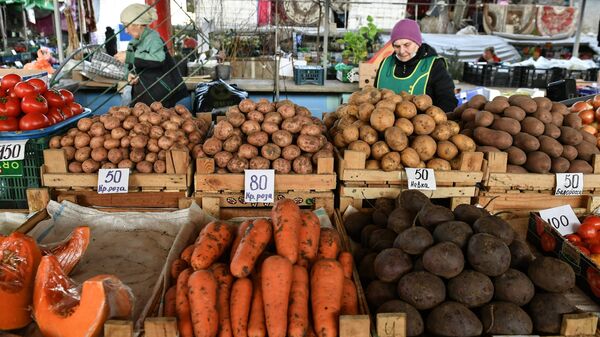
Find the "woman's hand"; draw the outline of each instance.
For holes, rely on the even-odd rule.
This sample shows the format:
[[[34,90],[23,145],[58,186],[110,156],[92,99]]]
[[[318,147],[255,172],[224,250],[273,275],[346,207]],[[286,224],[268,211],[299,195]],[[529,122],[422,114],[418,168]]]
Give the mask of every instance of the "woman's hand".
[[[138,76],[135,75],[130,73],[129,75],[128,73],[128,82],[132,85],[138,84],[139,80]]]
[[[122,51],[115,54],[114,58],[118,61],[122,63],[125,63],[126,56],[126,52],[124,51]]]

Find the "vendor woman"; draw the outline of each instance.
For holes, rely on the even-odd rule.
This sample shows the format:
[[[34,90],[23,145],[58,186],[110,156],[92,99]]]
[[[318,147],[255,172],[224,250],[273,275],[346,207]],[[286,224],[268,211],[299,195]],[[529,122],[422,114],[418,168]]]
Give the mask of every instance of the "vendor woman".
[[[398,93],[404,91],[415,95],[426,94],[431,97],[435,105],[447,112],[453,111],[457,105],[457,101],[454,91],[454,83],[447,70],[445,60],[437,54],[434,48],[422,42],[422,35],[417,22],[409,19],[403,19],[394,26],[390,36],[394,53],[383,60],[377,72],[375,83],[376,87],[390,89]]]

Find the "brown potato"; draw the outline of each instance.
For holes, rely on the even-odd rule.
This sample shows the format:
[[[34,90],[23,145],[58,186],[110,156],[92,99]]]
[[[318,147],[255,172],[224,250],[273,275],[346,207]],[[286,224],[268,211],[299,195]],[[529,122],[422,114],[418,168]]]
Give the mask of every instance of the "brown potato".
[[[563,115],[568,115],[570,112],[568,108],[562,103],[556,102],[552,102],[552,105],[551,112],[558,112],[562,114]]]
[[[83,147],[78,149],[77,149],[74,155],[74,159],[79,162],[82,162],[89,158],[92,150],[90,147]]]
[[[491,127],[493,129],[507,132],[513,136],[517,134],[521,131],[521,124],[516,120],[511,118],[505,117],[500,117],[502,118],[495,119]]]
[[[229,161],[233,158],[233,154],[230,152],[224,151],[220,151],[214,155],[214,161],[218,168],[226,168]]]
[[[320,150],[320,149],[322,145],[320,140],[318,137],[307,135],[299,135],[297,139],[297,144],[303,152],[314,153]]]
[[[393,111],[395,110],[396,104],[395,102],[386,100],[381,100],[375,104],[375,107],[378,108],[387,109]],[[360,106],[359,107],[360,109]]]
[[[261,156],[265,158],[272,161],[280,157],[281,155],[281,148],[273,143],[271,143],[264,145],[261,149]]]
[[[134,116],[129,116],[127,117],[126,117],[122,124],[122,127],[126,130],[132,130],[139,122],[138,118]]]
[[[104,141],[104,145],[102,146],[107,150],[114,149],[120,147],[121,142],[117,139],[112,139],[112,138]]]
[[[101,122],[94,122],[90,128],[89,134],[94,137],[97,136],[103,136],[106,132],[106,130],[104,126]]]
[[[257,148],[255,146],[248,144],[242,144],[239,148],[238,152],[238,156],[241,158],[246,159],[250,159],[257,156],[259,152]]]
[[[155,161],[159,158],[158,157],[157,153],[156,153],[151,152],[146,154],[145,161],[152,163],[157,162]],[[110,156],[110,151],[109,154]]]
[[[514,106],[510,106],[504,110],[503,113],[504,117],[510,118],[514,119],[518,121],[522,121],[526,116],[526,112],[522,109],[520,107]]]
[[[561,133],[559,126],[557,126],[553,124],[545,124],[545,126],[544,135],[557,139],[560,137]]]
[[[576,159],[578,155],[578,151],[577,150],[574,146],[568,145],[563,145],[563,153],[560,155],[570,161],[572,161]]]
[[[159,173],[159,174],[167,172],[166,171],[166,162],[163,160],[159,160],[161,159],[157,160],[153,163],[153,170],[155,173]]]
[[[387,144],[383,141],[379,141],[372,145],[371,146],[371,155],[373,159],[380,160],[386,153],[390,152],[390,150]]]
[[[532,117],[536,118],[542,122],[545,123],[552,123],[553,121],[553,117],[552,112],[551,114],[549,110],[539,110],[532,114]]]
[[[589,174],[593,173],[593,167],[587,162],[583,160],[577,159],[571,161],[570,166],[567,172],[570,173],[580,173]]]
[[[539,139],[529,134],[522,132],[514,136],[514,146],[522,150],[527,153],[534,151],[536,151],[540,148],[540,144]]]
[[[422,111],[426,111],[429,107],[431,107],[433,103],[431,97],[425,94],[423,95],[416,95],[412,100],[418,110]]]
[[[388,172],[397,170],[401,168],[401,157],[400,153],[393,151],[394,152],[389,152],[384,155],[381,160],[381,166],[382,170]]]
[[[478,94],[478,95],[473,96],[467,103],[468,108],[473,108],[479,110],[483,108],[487,102],[488,102],[486,97]]]
[[[448,140],[453,134],[454,136],[453,131],[449,125],[444,123],[438,124],[436,126],[432,133],[430,134],[432,138],[433,138],[437,141],[441,141]]]
[[[370,126],[361,126],[359,129],[359,134],[360,140],[362,140],[371,145],[378,141],[378,135],[377,131]]]
[[[132,162],[137,163],[145,159],[145,153],[143,149],[133,149],[129,154],[129,158]]]
[[[433,158],[436,153],[437,149],[437,144],[433,138],[429,136],[425,135],[415,137],[411,143],[411,147],[415,149],[419,156],[421,161],[427,161]]]
[[[552,158],[556,158],[561,156],[563,152],[563,148],[562,144],[553,138],[546,136],[542,135],[538,137],[539,143],[540,141],[540,146],[539,150],[547,154]],[[597,149],[594,143],[593,147]],[[578,150],[579,154],[582,152]],[[590,158],[591,160],[591,155]]]
[[[74,139],[74,144],[75,148],[79,149],[80,148],[87,147],[90,143],[91,138],[88,134],[84,133],[83,133],[76,135]],[[49,147],[53,148],[51,143],[51,146]]]
[[[528,96],[522,95],[514,95],[510,97],[508,101],[511,105],[520,107],[521,108],[528,114],[530,114],[534,113],[537,109],[537,103],[532,99]]]
[[[367,143],[361,140],[358,140],[354,142],[350,144],[349,143],[348,150],[357,151],[365,153],[365,158],[369,158],[371,154],[371,146]]]
[[[414,127],[412,123],[409,119],[403,118],[398,118],[393,125],[399,128],[408,136],[412,135],[414,131]]]
[[[382,132],[389,127],[393,126],[395,121],[394,113],[390,110],[376,108],[372,113],[370,119],[370,123],[373,128],[378,131]]]
[[[310,124],[308,125],[304,125],[301,130],[300,133],[300,134],[304,134],[312,136],[318,136],[322,134],[323,133],[321,128],[319,125],[315,124]],[[357,133],[358,135],[358,131],[357,129]]]
[[[553,173],[564,173],[568,171],[570,167],[570,161],[563,157],[558,157],[556,158],[552,158],[551,171]]]
[[[274,143],[278,146],[283,148],[291,144],[292,144],[293,138],[292,134],[289,131],[285,130],[279,130],[274,133],[273,133],[271,137],[273,142]]]
[[[233,131],[233,125],[227,121],[225,120],[221,120],[215,125],[214,129],[213,136],[220,140],[225,140],[230,137]]]
[[[551,168],[551,159],[546,153],[539,151],[535,151],[527,154],[527,159],[525,167],[528,171],[535,173],[549,173]]]
[[[576,129],[580,129],[582,126],[582,121],[578,114],[574,113],[572,113],[565,116],[564,117],[563,121],[563,125],[569,127]]]
[[[85,132],[89,131],[93,123],[92,119],[88,117],[80,119],[77,123],[77,128],[81,131]]]
[[[433,158],[428,161],[427,162],[427,168],[431,168],[437,171],[447,171],[452,170],[451,166],[449,161],[439,158]]]
[[[262,130],[263,131],[270,135],[279,130],[279,126],[277,124],[270,122],[263,122],[261,126]]]
[[[480,111],[476,113],[474,122],[476,126],[480,126],[485,127],[490,126],[494,121],[494,114],[488,111]]]
[[[270,112],[275,111],[275,104],[274,104],[270,102],[259,102],[257,105],[256,110],[262,114]]]
[[[429,115],[431,117],[435,120],[436,124],[439,124],[444,122],[448,120],[446,113],[441,109],[435,106],[430,106],[425,112],[425,114]]]
[[[411,119],[417,115],[417,109],[414,103],[407,101],[402,101],[396,105],[395,114],[398,118],[402,118]]]
[[[57,149],[61,147],[60,142],[62,137],[60,136],[54,136],[50,139],[49,143],[49,147],[52,149]]]
[[[257,132],[261,130],[261,128],[260,124],[256,121],[250,120],[248,120],[243,123],[241,127],[241,131],[245,134],[248,135],[252,133]]]
[[[451,137],[450,140],[459,150],[461,152],[471,152],[475,151],[476,147],[474,140],[467,136],[465,135],[459,134]]]
[[[575,146],[579,144],[583,141],[583,135],[582,135],[580,130],[571,127],[565,126],[561,127],[560,126],[561,134],[559,140],[562,144]]]
[[[283,120],[281,128],[284,130],[286,130],[292,134],[299,133],[303,126],[302,121],[299,117],[301,116],[293,116],[295,117],[285,119]],[[353,123],[354,121],[353,119],[349,124]]]
[[[299,156],[293,161],[292,166],[294,172],[300,174],[312,174],[313,172],[313,168],[311,160],[309,157],[301,156]]]
[[[597,146],[595,142],[591,143],[586,141],[583,141],[574,147],[577,149],[578,154],[577,159],[579,159],[583,160],[587,162],[591,162],[593,158],[593,156],[599,153],[600,153]],[[562,153],[562,145],[560,149]]]
[[[291,162],[291,161],[282,158],[278,158],[272,162],[272,167],[275,171],[276,173],[281,174],[286,174],[290,173],[292,169]]]
[[[495,114],[500,114],[506,109],[511,106],[510,105],[507,100],[494,98],[492,101],[488,102],[483,106],[483,110],[489,111]]]
[[[128,132],[123,128],[122,127],[118,127],[111,130],[111,136],[113,139],[117,139],[119,140],[124,137],[127,136]],[[158,128],[161,130],[161,136],[162,134],[162,129]]]
[[[415,168],[419,166],[421,160],[419,155],[416,150],[411,147],[410,147],[408,148],[407,148],[401,152],[402,164],[406,167]]]
[[[81,164],[81,168],[84,173],[93,173],[97,172],[100,167],[100,163],[91,159],[87,159]]]
[[[234,156],[228,163],[227,168],[231,173],[243,173],[245,169],[249,169],[249,163],[247,159],[246,158],[242,158],[238,156]],[[248,144],[244,144],[241,146],[246,145]]]
[[[220,140],[216,138],[208,138],[204,143],[202,148],[203,152],[207,154],[209,156],[214,156],[214,155],[222,150],[223,142]],[[167,150],[169,148],[165,149],[162,145],[161,147],[161,140],[166,137],[161,137],[161,139],[159,139],[159,146],[163,149]]]
[[[342,129],[342,134],[344,138],[344,141],[348,144],[353,142],[359,139],[359,127],[353,124],[348,126],[347,126]]]
[[[94,161],[101,162],[106,160],[107,159],[107,155],[108,153],[106,149],[102,147],[94,149],[93,149],[90,156]]]
[[[395,151],[401,151],[405,149],[408,145],[408,138],[406,134],[398,127],[393,126],[386,129],[384,133],[385,141],[391,150]]]
[[[527,159],[527,156],[525,152],[521,149],[515,146],[512,146],[505,150],[507,154],[508,160],[508,164],[515,165],[524,165]]]
[[[461,120],[464,122],[473,122],[475,121],[475,117],[477,113],[479,110],[472,108],[466,108],[461,115]]]
[[[326,149],[322,149],[312,155],[311,160],[314,165],[318,165],[319,159],[322,158],[332,158],[334,157],[334,153],[332,150]]]
[[[437,145],[437,150],[436,152],[437,156],[445,160],[449,161],[453,159],[457,156],[459,151],[457,147],[452,142],[448,141],[440,141]]]
[[[375,108],[373,104],[366,102],[358,106],[358,119],[362,121],[369,122],[370,120],[371,115]]]
[[[233,153],[237,152],[242,143],[242,139],[241,137],[236,135],[233,135],[224,141],[222,146],[224,150]]]
[[[70,162],[68,166],[68,172],[75,173],[79,173],[83,172],[82,167],[82,163],[77,161],[73,162]]]
[[[148,135],[150,131],[152,125],[150,123],[144,122],[140,122],[133,127],[133,130],[136,134],[141,135]],[[171,130],[175,130],[177,129],[176,127],[172,127]],[[169,130],[167,129],[165,128],[165,130]]]
[[[144,160],[139,162],[136,165],[136,171],[140,172],[141,173],[152,173],[153,171],[153,164],[147,161]]]
[[[493,130],[483,127],[477,127],[474,131],[474,138],[478,144],[482,145],[493,146],[498,148],[502,150],[507,148],[511,146],[513,142],[512,136],[508,133],[504,131]]]
[[[411,121],[414,126],[414,133],[417,135],[427,135],[431,133],[435,129],[436,125],[435,120],[431,117],[425,114],[417,114]]]
[[[247,140],[248,143],[257,147],[260,147],[268,143],[269,139],[269,135],[266,132],[262,131],[258,131],[248,135]]]
[[[242,113],[234,111],[228,111],[226,114],[227,121],[234,127],[239,127],[244,123],[246,119],[244,115]]]
[[[255,157],[250,160],[249,165],[250,169],[269,169],[271,164],[271,163],[268,159],[258,156],[259,157]]]
[[[243,99],[238,105],[240,111],[246,113],[247,113],[256,109],[256,103],[250,99]]]
[[[148,142],[148,137],[144,135],[138,135],[136,136],[131,138],[130,143],[131,147],[134,148],[145,148]]]
[[[282,149],[281,156],[285,159],[290,161],[296,158],[301,155],[301,151],[299,147],[296,145],[288,145]]]
[[[66,135],[61,138],[60,143],[61,147],[72,146],[74,145],[74,137],[72,136]]]

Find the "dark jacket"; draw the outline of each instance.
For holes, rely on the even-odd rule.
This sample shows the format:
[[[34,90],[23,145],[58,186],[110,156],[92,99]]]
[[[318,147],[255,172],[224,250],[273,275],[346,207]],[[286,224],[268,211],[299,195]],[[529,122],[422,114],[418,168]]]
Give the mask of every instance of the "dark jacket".
[[[454,91],[454,83],[447,70],[445,60],[441,59],[437,59],[433,64],[426,89],[426,94],[432,98],[434,104],[443,110],[447,112],[453,111],[456,107],[458,103]],[[425,57],[438,55],[434,48],[424,43],[418,50],[416,55],[410,60],[406,62],[402,62],[396,57],[395,53],[389,56],[395,60],[396,64],[394,75],[397,77],[406,77],[411,74],[420,60]],[[374,83],[378,82],[377,76]]]

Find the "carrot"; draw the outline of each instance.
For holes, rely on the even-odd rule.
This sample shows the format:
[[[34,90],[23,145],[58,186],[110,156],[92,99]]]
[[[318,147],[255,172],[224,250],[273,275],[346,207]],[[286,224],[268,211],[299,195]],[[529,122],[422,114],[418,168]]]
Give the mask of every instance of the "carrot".
[[[293,200],[289,199],[281,199],[276,202],[271,211],[271,216],[273,223],[273,227],[277,254],[287,258],[293,264],[295,264],[298,258],[298,235],[299,229],[302,223],[302,219],[300,210]]]
[[[314,325],[315,331],[318,337],[336,337],[338,333],[338,320],[342,301],[344,276],[342,267],[338,261],[331,259],[325,259],[316,261],[312,268],[310,281],[311,287],[311,300]]]
[[[178,328],[181,337],[194,337],[193,328],[191,318],[190,308],[190,304],[188,300],[188,280],[192,272],[193,271],[189,268],[181,272],[177,280],[176,289],[176,309]]]
[[[188,263],[182,259],[178,258],[173,261],[171,265],[170,272],[171,277],[175,280],[176,280],[181,272],[189,267]]]
[[[218,333],[219,316],[217,309],[217,291],[218,287],[217,282],[211,271],[207,270],[200,270],[192,273],[188,281],[188,296],[190,303],[192,325],[195,337],[216,337]]]
[[[191,257],[191,264],[194,270],[199,270],[208,268],[214,262],[223,254],[231,242],[232,238],[232,233],[229,225],[225,222],[213,221],[206,225],[202,230],[197,241],[196,246]]]
[[[193,244],[188,246],[182,251],[182,252],[180,256],[181,259],[185,261],[189,264],[191,261],[191,257],[195,248],[195,245]]]
[[[341,309],[340,311],[341,315],[358,315],[358,297],[355,285],[353,281],[348,278],[344,278],[343,288],[343,292],[341,305]]]
[[[266,337],[266,330],[264,313],[263,298],[260,275],[255,274],[253,278],[253,291],[252,302],[247,332],[249,337]]]
[[[314,262],[317,255],[319,242],[320,230],[320,222],[317,216],[311,211],[302,211],[301,216],[302,220],[299,231],[299,252],[300,258],[308,260],[310,263]]]
[[[231,273],[238,278],[243,278],[248,276],[253,269],[258,258],[266,248],[272,236],[272,224],[266,219],[262,218],[254,220],[254,222],[248,226],[246,232],[242,238],[233,258],[230,267]]]
[[[239,224],[238,228],[237,229],[237,233],[232,245],[230,256],[230,261],[232,260],[235,254],[243,236],[246,230],[253,222],[253,220],[246,220]]]
[[[303,267],[294,264],[293,269],[293,274],[288,313],[288,337],[305,337],[307,330],[309,321],[308,314],[309,282],[307,270]]]
[[[317,336],[311,324],[308,328],[307,332],[306,337],[317,337]]]
[[[318,250],[317,259],[336,259],[340,251],[340,238],[338,233],[336,229],[330,228],[322,228],[320,234],[319,246]]]
[[[217,308],[219,316],[219,337],[232,337],[233,335],[231,326],[230,309],[230,294],[234,278],[229,272],[229,268],[226,264],[220,263],[212,265],[211,269],[217,281],[218,286],[217,303]]]
[[[164,305],[163,316],[166,317],[175,317],[177,316],[176,311],[176,285],[174,285],[169,288],[165,294],[164,301]]]
[[[289,259],[276,255],[266,258],[262,265],[261,276],[261,286],[263,290],[263,298],[266,326],[269,337],[285,337],[287,330],[287,315],[292,278],[292,265]]]
[[[252,297],[252,290],[253,286],[251,280],[247,278],[236,279],[233,285],[231,293],[230,307],[233,335],[235,337],[247,337],[247,329]]]
[[[349,252],[344,251],[339,254],[338,259],[338,260],[342,266],[344,273],[344,277],[348,279],[352,279],[353,269],[353,257],[351,253]]]

